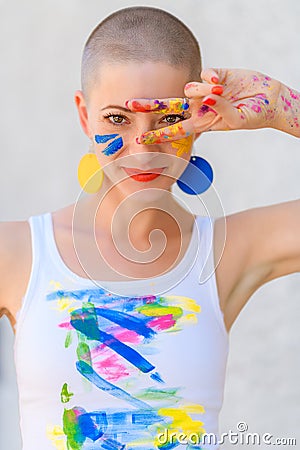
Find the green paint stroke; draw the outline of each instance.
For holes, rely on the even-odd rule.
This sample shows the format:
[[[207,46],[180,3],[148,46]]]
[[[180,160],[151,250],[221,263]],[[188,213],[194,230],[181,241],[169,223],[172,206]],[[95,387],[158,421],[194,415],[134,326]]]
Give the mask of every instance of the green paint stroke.
[[[92,366],[92,360],[91,355],[90,348],[88,344],[84,342],[79,342],[77,348],[77,356],[79,361],[83,361],[84,362],[90,366]]]
[[[71,345],[72,341],[72,332],[70,331],[68,331],[65,339],[65,348],[67,348]]]
[[[156,303],[151,303],[153,304],[147,304],[136,309],[140,312],[140,313],[146,316],[155,317],[168,315],[172,315],[174,319],[177,319],[183,316],[183,312],[182,308],[174,306],[163,306]]]
[[[69,392],[67,383],[64,383],[64,384],[61,391],[61,402],[64,403],[68,403],[73,395],[75,395],[71,392]]]
[[[178,399],[182,398],[177,395],[179,388],[167,388],[163,389],[147,388],[148,389],[144,389],[137,395],[135,395],[135,397],[147,400],[168,400],[172,399],[172,400],[176,399],[180,400]]]
[[[82,433],[78,423],[78,419],[77,417],[81,412],[75,408],[72,409],[65,409],[63,415],[63,431],[67,438],[67,446],[68,450],[81,450],[84,442],[86,438]]]

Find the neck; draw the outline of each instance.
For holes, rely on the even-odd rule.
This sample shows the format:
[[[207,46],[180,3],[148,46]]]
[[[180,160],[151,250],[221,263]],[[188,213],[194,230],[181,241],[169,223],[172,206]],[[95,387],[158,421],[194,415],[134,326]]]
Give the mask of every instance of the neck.
[[[167,190],[154,190],[149,189],[146,193],[142,191],[138,192],[126,197],[121,191],[114,187],[110,189],[103,185],[103,189],[96,195],[85,197],[80,204],[80,216],[84,222],[83,227],[92,227],[96,235],[113,236],[118,236],[119,240],[129,238],[133,246],[141,251],[145,251],[152,245],[152,241],[159,240],[161,245],[162,239],[170,239],[191,229],[193,220],[193,216],[186,211],[174,198],[171,192]],[[165,234],[165,238],[161,235]]]

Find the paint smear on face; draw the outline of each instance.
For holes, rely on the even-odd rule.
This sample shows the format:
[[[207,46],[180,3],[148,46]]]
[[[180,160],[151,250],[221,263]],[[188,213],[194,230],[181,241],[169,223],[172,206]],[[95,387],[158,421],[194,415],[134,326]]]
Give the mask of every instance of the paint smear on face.
[[[117,134],[111,134],[107,135],[95,135],[95,141],[97,144],[101,144],[106,143],[111,140],[113,141],[109,144],[107,146],[102,152],[104,155],[109,156],[113,155],[123,147],[123,141],[122,137],[116,137],[120,135]]]
[[[191,150],[193,142],[193,136],[191,135],[187,137],[179,140],[177,141],[173,141],[171,144],[173,148],[177,149],[177,151],[176,155],[179,157],[183,155],[185,153],[189,153],[190,149]]]

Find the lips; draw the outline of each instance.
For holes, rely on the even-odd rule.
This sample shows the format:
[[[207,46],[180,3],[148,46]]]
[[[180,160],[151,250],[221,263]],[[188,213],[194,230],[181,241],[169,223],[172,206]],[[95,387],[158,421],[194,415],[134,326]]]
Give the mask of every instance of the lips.
[[[152,181],[160,176],[164,169],[165,168],[154,168],[147,171],[144,171],[140,169],[134,168],[127,168],[123,167],[124,170],[130,178],[134,179],[135,181],[142,182],[148,182]]]

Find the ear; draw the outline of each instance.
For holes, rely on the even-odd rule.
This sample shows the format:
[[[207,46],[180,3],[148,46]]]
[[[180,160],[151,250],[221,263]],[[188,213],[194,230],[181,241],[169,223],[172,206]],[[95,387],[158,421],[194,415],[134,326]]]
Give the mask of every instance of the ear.
[[[78,111],[79,119],[83,130],[86,135],[90,138],[91,136],[91,132],[89,127],[88,118],[88,112],[85,98],[83,93],[81,90],[77,90],[74,97],[76,106]]]

